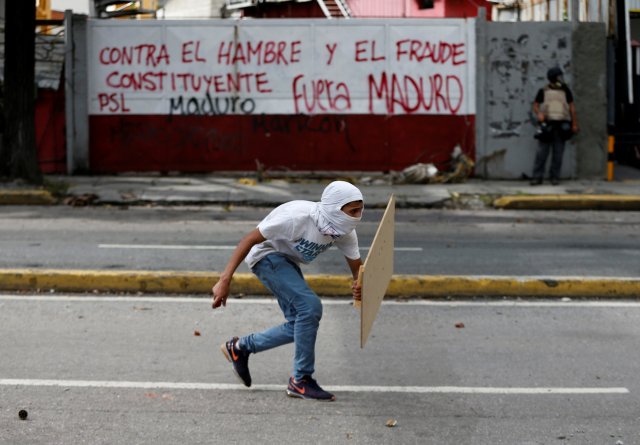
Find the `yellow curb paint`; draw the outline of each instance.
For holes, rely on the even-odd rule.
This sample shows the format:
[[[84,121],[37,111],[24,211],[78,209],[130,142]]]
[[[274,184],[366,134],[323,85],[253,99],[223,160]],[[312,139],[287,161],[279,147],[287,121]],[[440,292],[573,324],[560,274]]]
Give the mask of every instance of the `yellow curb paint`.
[[[494,201],[493,206],[497,208],[508,209],[556,209],[560,210],[583,209],[639,210],[640,210],[640,195],[612,195],[608,194],[596,195],[558,195],[551,194],[547,195],[532,195],[506,196],[499,198]]]
[[[55,203],[56,201],[49,191],[41,190],[2,190],[0,193],[0,205],[50,205]]]
[[[305,278],[312,290],[318,294],[324,296],[328,295],[343,296],[351,296],[351,286],[353,282],[353,278],[351,276],[343,275],[307,275]]]
[[[605,278],[555,277],[551,278],[537,277],[501,277],[497,276],[485,277],[463,276],[435,276],[397,275],[392,279],[387,296],[422,296],[435,297],[458,296],[486,296],[499,297],[503,296],[518,297],[536,296],[555,297],[571,296],[576,297],[592,297],[633,298],[640,297],[640,279],[624,278]]]
[[[201,272],[185,273],[181,272],[119,271],[77,270],[45,269],[5,269],[0,271],[0,288],[6,290],[50,290],[76,292],[91,292],[95,290],[103,292],[142,292],[199,293],[206,289],[210,290],[212,282],[218,279],[218,274]]]
[[[640,298],[640,279],[629,278],[527,277],[420,275],[396,275],[392,278],[386,297],[446,297],[450,296],[527,297],[587,297]],[[61,292],[125,292],[193,294],[210,295],[212,287],[219,278],[219,273],[160,271],[109,271],[42,269],[0,269],[0,289],[7,291],[48,291],[52,289]],[[308,275],[306,279],[313,290],[321,296],[351,296],[351,277],[346,275]],[[253,274],[240,273],[234,275],[231,285],[231,294],[258,295],[271,295]]]

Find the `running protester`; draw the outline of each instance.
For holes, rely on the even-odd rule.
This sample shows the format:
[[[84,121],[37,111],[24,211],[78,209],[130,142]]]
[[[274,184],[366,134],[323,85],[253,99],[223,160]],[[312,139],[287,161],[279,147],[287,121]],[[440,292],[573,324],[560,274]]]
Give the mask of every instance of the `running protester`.
[[[356,281],[361,262],[355,227],[361,219],[364,206],[362,194],[358,188],[344,181],[334,181],[324,189],[320,202],[296,200],[281,205],[276,208],[239,242],[219,280],[212,288],[214,309],[226,304],[231,280],[239,264],[245,260],[251,270],[275,296],[286,322],[266,330],[241,337],[234,336],[220,346],[226,358],[232,363],[234,372],[247,387],[252,386],[248,363],[249,355],[294,342],[293,370],[287,388],[287,395],[304,399],[335,400],[334,395],[322,389],[312,377],[315,371],[315,344],[322,312],[321,299],[310,289],[303,276],[300,265],[310,263],[321,253],[335,245],[345,257],[353,277],[352,292],[354,299],[360,300],[361,290]]]

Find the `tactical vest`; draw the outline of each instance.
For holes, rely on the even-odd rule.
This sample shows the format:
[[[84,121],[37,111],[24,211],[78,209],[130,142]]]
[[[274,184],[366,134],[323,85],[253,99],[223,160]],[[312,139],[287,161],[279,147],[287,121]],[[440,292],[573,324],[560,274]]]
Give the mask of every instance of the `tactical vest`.
[[[554,89],[547,86],[544,89],[544,102],[542,103],[541,110],[547,120],[554,121],[570,121],[569,105],[566,98],[566,94],[564,89]]]

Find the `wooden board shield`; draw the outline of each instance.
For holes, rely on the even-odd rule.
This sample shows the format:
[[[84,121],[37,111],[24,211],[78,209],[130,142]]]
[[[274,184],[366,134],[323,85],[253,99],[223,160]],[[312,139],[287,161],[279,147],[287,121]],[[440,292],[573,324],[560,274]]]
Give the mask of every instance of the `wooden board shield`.
[[[393,274],[394,256],[395,198],[392,194],[387,206],[366,259],[360,271],[359,278],[362,287],[361,312],[361,349],[364,347]]]

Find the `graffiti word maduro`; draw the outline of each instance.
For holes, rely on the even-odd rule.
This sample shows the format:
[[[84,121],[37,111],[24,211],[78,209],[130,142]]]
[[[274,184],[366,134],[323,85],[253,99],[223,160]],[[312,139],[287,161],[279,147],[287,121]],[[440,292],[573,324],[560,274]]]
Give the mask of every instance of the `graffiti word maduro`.
[[[407,75],[400,76],[394,73],[389,76],[384,72],[378,77],[369,75],[369,112],[374,113],[374,99],[380,99],[384,101],[385,111],[389,114],[395,113],[398,109],[406,113],[413,113],[421,110],[441,112],[449,112],[455,115],[463,103],[463,85],[457,76],[436,74],[425,77],[415,77]]]
[[[252,114],[256,106],[255,101],[249,98],[243,99],[236,97],[217,97],[213,98],[207,92],[204,98],[200,98],[196,97],[186,98],[182,96],[170,99],[170,109],[169,114],[188,115],[198,115],[205,116],[235,114]]]

